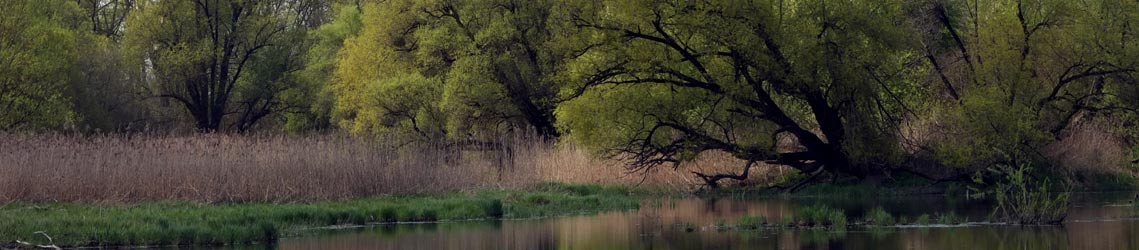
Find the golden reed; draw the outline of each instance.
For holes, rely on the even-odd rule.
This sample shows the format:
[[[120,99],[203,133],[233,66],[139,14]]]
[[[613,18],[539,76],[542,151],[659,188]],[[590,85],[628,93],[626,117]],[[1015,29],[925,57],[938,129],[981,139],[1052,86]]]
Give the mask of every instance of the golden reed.
[[[282,136],[191,135],[185,136],[152,136],[110,135],[80,136],[53,134],[0,134],[0,203],[21,201],[36,202],[53,201],[88,202],[185,201],[216,203],[221,202],[282,202],[347,199],[392,194],[408,194],[474,190],[484,188],[523,188],[542,182],[592,183],[620,185],[647,185],[668,189],[689,189],[700,183],[689,171],[740,171],[741,163],[724,154],[710,154],[677,170],[661,167],[647,174],[627,173],[620,162],[602,159],[572,144],[555,145],[525,136],[503,136],[498,146],[476,150],[460,150],[440,144],[420,143],[395,145],[384,140],[366,140],[334,135]],[[753,170],[753,179],[774,178],[762,168]]]

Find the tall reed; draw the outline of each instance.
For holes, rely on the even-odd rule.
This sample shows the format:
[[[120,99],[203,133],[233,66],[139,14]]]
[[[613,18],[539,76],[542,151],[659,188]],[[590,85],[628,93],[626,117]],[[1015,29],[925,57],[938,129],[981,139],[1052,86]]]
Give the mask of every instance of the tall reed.
[[[696,182],[687,171],[692,169],[733,171],[741,167],[728,156],[709,156],[678,171],[664,170],[651,173],[647,176],[626,174],[620,163],[599,158],[571,144],[558,145],[522,135],[497,137],[495,146],[474,150],[456,147],[441,143],[396,143],[392,140],[369,140],[337,135],[289,136],[244,136],[222,135],[158,136],[111,135],[81,136],[50,134],[0,134],[0,203],[17,201],[124,202],[171,200],[205,202],[282,202],[347,199],[390,194],[406,194],[463,191],[484,188],[523,188],[543,182],[595,183],[631,185],[641,183],[682,189]]]

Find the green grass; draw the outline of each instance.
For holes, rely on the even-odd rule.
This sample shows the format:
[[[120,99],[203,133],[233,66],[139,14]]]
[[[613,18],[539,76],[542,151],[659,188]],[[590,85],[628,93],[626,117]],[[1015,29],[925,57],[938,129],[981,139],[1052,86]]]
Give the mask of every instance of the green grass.
[[[984,183],[979,179],[978,184],[989,184],[975,196],[982,198],[991,198],[996,202],[996,206],[989,216],[991,221],[1005,222],[1017,224],[1061,224],[1067,214],[1070,203],[1071,192],[1052,192],[1048,190],[1064,190],[1065,184],[1053,184],[1048,177],[1041,178],[1033,176],[1034,167],[1027,164],[1003,165],[990,169],[990,172],[1000,175],[999,179],[991,183]]]
[[[809,206],[799,209],[796,213],[800,225],[811,227],[832,227],[840,229],[845,228],[847,224],[847,219],[844,212],[840,209],[837,209],[825,206]]]
[[[401,222],[422,222],[534,217],[590,213],[601,211],[636,209],[640,202],[625,188],[589,185],[546,184],[529,191],[485,191],[473,194],[451,194],[381,197],[355,200],[294,204],[246,203],[230,204],[207,204],[172,202],[161,202],[115,205],[62,203],[40,204],[10,204],[0,207],[0,241],[23,240],[46,245],[46,238],[33,232],[44,231],[53,238],[57,246],[220,245],[267,243],[282,237],[299,235],[315,227]]]
[[[768,224],[767,219],[762,216],[755,216],[747,215],[738,219],[737,224],[737,229],[743,229],[752,230],[759,229],[763,227]]]
[[[921,215],[915,219],[914,224],[919,225],[929,225],[930,223],[930,216],[927,214],[923,214]]]
[[[964,223],[966,222],[966,220],[955,213],[951,211],[949,212],[944,214],[940,214],[938,217],[937,223],[939,224],[948,225],[952,225]]]
[[[896,224],[894,216],[890,214],[880,207],[876,207],[868,211],[866,215],[865,222],[868,225],[887,226],[891,226]]]
[[[795,223],[795,221],[793,217],[788,215],[789,216],[783,216],[781,219],[781,225],[787,226],[789,227],[793,227]]]

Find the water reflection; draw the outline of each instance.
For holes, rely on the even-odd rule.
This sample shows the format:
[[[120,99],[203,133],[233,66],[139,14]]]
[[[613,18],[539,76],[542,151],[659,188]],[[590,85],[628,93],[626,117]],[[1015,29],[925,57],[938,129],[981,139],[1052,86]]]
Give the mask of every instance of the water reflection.
[[[858,200],[846,201],[801,199],[795,200],[709,200],[691,199],[648,201],[639,211],[535,220],[407,225],[392,225],[333,233],[323,236],[286,239],[279,242],[278,249],[1069,249],[1139,249],[1139,220],[1135,220],[1138,209],[1128,202],[1132,194],[1080,194],[1075,196],[1069,218],[1071,222],[1063,226],[1047,227],[989,226],[916,228],[912,227],[853,230],[842,232],[815,230],[786,230],[772,229],[748,231],[725,230],[716,226],[722,223],[732,224],[743,215],[761,215],[774,220],[793,215],[797,207],[818,203],[846,209],[849,217],[858,217],[869,208],[880,206],[903,217],[914,218],[920,215],[952,212],[967,216],[973,221],[984,220],[988,205],[969,201],[949,200],[943,197],[920,197],[897,200]]]

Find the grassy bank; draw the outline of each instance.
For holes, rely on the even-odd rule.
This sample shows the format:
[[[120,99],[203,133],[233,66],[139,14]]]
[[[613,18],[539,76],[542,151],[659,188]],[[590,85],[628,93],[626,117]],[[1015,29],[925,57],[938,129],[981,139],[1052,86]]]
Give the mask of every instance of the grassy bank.
[[[536,217],[588,213],[600,211],[636,209],[640,204],[627,188],[589,185],[544,184],[525,191],[490,190],[467,194],[461,193],[415,196],[393,196],[341,201],[293,204],[249,203],[220,204],[182,203],[145,203],[126,205],[78,203],[15,203],[0,207],[0,242],[21,240],[39,244],[48,244],[47,238],[34,232],[44,231],[54,239],[54,244],[60,246],[120,246],[260,244],[271,243],[281,237],[295,236],[315,227],[403,222],[424,222]]]

